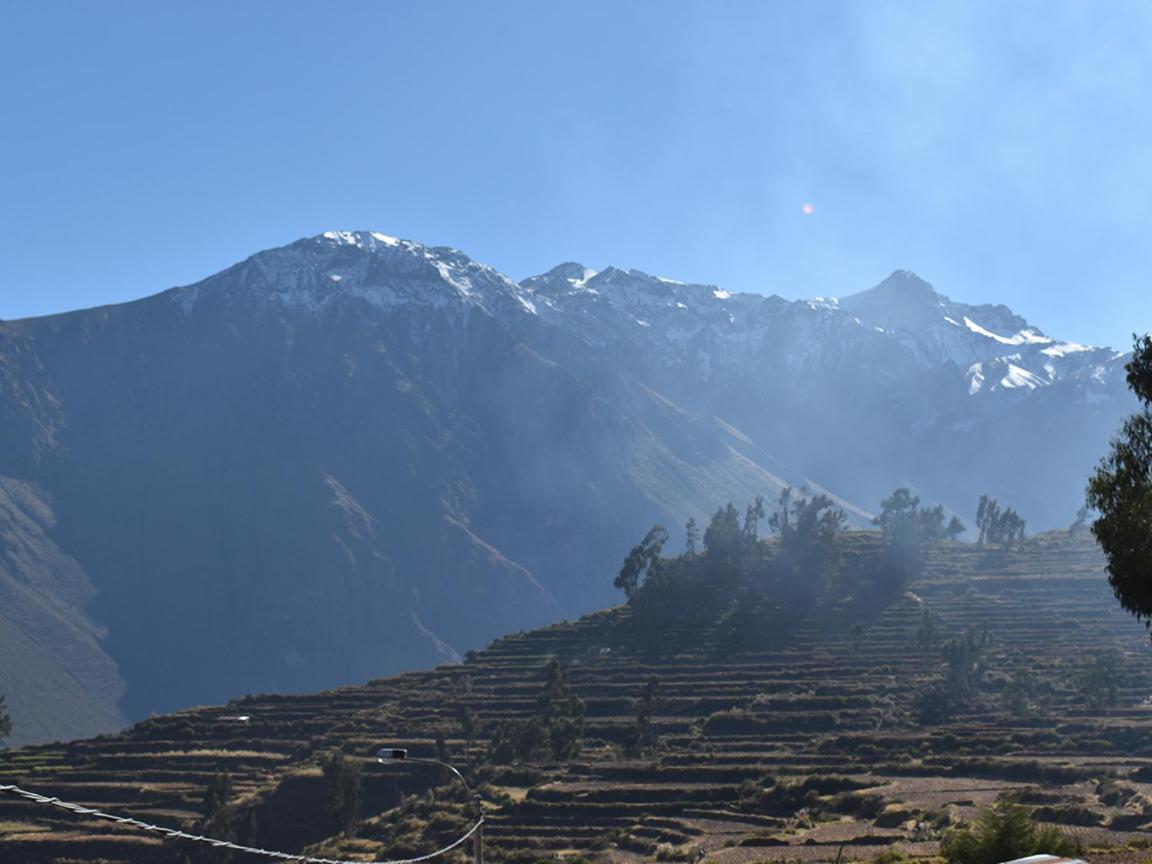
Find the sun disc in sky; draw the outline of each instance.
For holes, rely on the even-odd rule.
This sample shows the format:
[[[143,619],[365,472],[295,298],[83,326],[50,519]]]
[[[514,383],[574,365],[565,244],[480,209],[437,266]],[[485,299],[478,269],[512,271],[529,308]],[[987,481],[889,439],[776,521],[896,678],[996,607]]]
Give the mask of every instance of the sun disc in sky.
[[[804,203],[801,208],[804,215],[812,215],[814,211],[814,206],[810,203]]]

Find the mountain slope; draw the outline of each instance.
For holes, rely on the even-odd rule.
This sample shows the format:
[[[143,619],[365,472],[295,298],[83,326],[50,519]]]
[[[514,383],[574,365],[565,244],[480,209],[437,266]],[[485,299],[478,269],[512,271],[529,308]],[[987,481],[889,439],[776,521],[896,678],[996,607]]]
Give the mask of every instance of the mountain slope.
[[[707,503],[778,490],[784,483],[726,432],[618,373],[597,376],[549,357],[535,345],[552,344],[519,285],[458,253],[371,234],[332,233],[258,255],[198,284],[128,304],[6,324],[51,386],[44,419],[24,422],[23,461],[13,463],[14,479],[44,488],[59,516],[49,535],[98,590],[87,611],[107,633],[102,649],[115,659],[127,687],[121,704],[129,718],[245,692],[302,690],[450,660],[513,626],[531,626],[607,601],[611,581],[589,582],[587,572],[609,573],[639,527],[660,520],[678,523]],[[32,738],[52,735],[39,712],[15,700],[16,727]],[[4,402],[10,413],[36,406],[18,393]],[[36,377],[17,368],[14,381]]]
[[[71,641],[49,640],[36,657],[101,685],[80,689],[101,704],[68,727],[50,725],[61,712],[26,682],[6,681],[22,741],[87,733],[153,712],[268,690],[298,692],[454,659],[498,634],[602,606],[613,598],[611,577],[625,551],[656,521],[673,529],[729,500],[772,499],[788,483],[831,494],[861,526],[882,496],[901,483],[965,516],[985,491],[1020,509],[1036,525],[1067,523],[1078,505],[1084,477],[1127,405],[1118,354],[1055,342],[1005,309],[955,304],[909,274],[898,273],[874,290],[838,301],[797,302],[675,282],[635,271],[567,264],[520,284],[461,253],[369,232],[330,232],[253,256],[206,280],[127,304],[0,324],[0,489],[16,490],[0,521],[1,579],[32,586]],[[0,629],[0,651],[39,631]],[[96,674],[68,664],[87,655]]]

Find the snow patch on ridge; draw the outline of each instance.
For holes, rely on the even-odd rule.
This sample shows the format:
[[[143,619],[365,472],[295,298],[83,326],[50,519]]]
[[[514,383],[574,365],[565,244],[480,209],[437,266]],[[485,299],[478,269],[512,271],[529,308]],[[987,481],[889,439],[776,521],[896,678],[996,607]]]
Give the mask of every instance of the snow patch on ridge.
[[[966,327],[972,332],[1006,345],[1039,344],[1051,344],[1054,340],[1048,337],[1038,334],[1034,330],[1028,329],[1020,331],[1009,337],[1001,336],[981,326],[966,316],[962,319]]]

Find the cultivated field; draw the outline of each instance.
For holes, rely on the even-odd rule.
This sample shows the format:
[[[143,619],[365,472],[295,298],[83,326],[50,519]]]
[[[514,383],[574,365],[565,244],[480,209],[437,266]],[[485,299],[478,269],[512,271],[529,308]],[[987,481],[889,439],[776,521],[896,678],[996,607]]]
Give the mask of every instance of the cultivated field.
[[[1036,817],[1080,836],[1094,860],[1143,861],[1152,818],[1152,657],[1144,627],[1120,611],[1102,574],[1100,556],[1086,534],[1052,533],[1011,551],[947,543],[933,553],[925,578],[876,616],[860,621],[844,607],[805,617],[750,605],[707,620],[649,621],[624,606],[534,632],[507,636],[463,663],[315,695],[254,697],[146,721],[121,735],[0,755],[0,781],[171,826],[195,827],[214,774],[226,767],[233,781],[234,836],[261,846],[360,860],[417,854],[452,836],[466,820],[462,799],[434,769],[378,765],[369,758],[381,745],[405,746],[424,756],[441,751],[480,783],[488,814],[486,851],[491,861],[586,860],[622,862],[704,858],[713,863],[866,860],[891,847],[919,858],[936,854],[940,833],[1006,793],[1036,807]],[[0,800],[0,860],[18,862],[172,862],[210,860],[189,846],[11,799]],[[570,762],[494,765],[483,759],[491,730],[501,719],[522,719],[534,713],[546,666],[553,658],[561,660],[587,709],[584,750]],[[932,688],[946,671],[940,643],[986,624],[991,642],[983,658],[978,693],[929,721]],[[336,748],[363,763],[363,823],[352,838],[333,835],[319,764]],[[661,697],[652,723],[657,744],[639,756],[624,756],[636,732],[636,699],[651,676],[659,677]],[[847,558],[877,555],[876,534],[852,534]]]

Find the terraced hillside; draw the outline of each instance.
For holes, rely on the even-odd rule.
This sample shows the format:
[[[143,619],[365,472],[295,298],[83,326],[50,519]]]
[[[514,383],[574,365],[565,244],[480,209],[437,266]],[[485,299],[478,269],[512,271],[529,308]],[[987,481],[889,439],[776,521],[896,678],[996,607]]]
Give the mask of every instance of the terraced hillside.
[[[1035,806],[1037,817],[1077,834],[1098,860],[1133,860],[1152,827],[1152,661],[1143,627],[1117,609],[1095,548],[1084,533],[1040,535],[1013,552],[947,543],[934,551],[924,578],[876,616],[859,621],[846,605],[804,618],[747,605],[708,620],[651,621],[625,606],[540,630],[507,636],[463,663],[311,696],[258,696],[145,721],[126,733],[65,745],[21,749],[0,756],[0,780],[158,823],[202,829],[206,792],[226,769],[233,783],[229,808],[212,825],[258,845],[365,861],[427,851],[466,823],[462,797],[431,769],[378,766],[369,757],[384,743],[447,756],[479,780],[488,815],[486,853],[495,862],[582,858],[595,861],[693,860],[699,852],[713,862],[864,860],[891,846],[916,857],[934,854],[942,831],[1007,793]],[[25,862],[216,862],[193,847],[15,800],[0,800],[0,860]],[[490,735],[502,720],[521,720],[535,713],[545,669],[559,659],[586,708],[583,750],[571,761],[497,765],[486,758]],[[958,707],[932,704],[946,667],[940,645],[986,627],[991,641],[975,674],[977,689]],[[347,837],[338,830],[321,764],[336,749],[363,765],[362,821]],[[650,746],[636,752],[637,697],[654,676],[660,679]],[[876,534],[849,534],[847,558],[859,560],[878,553]]]

